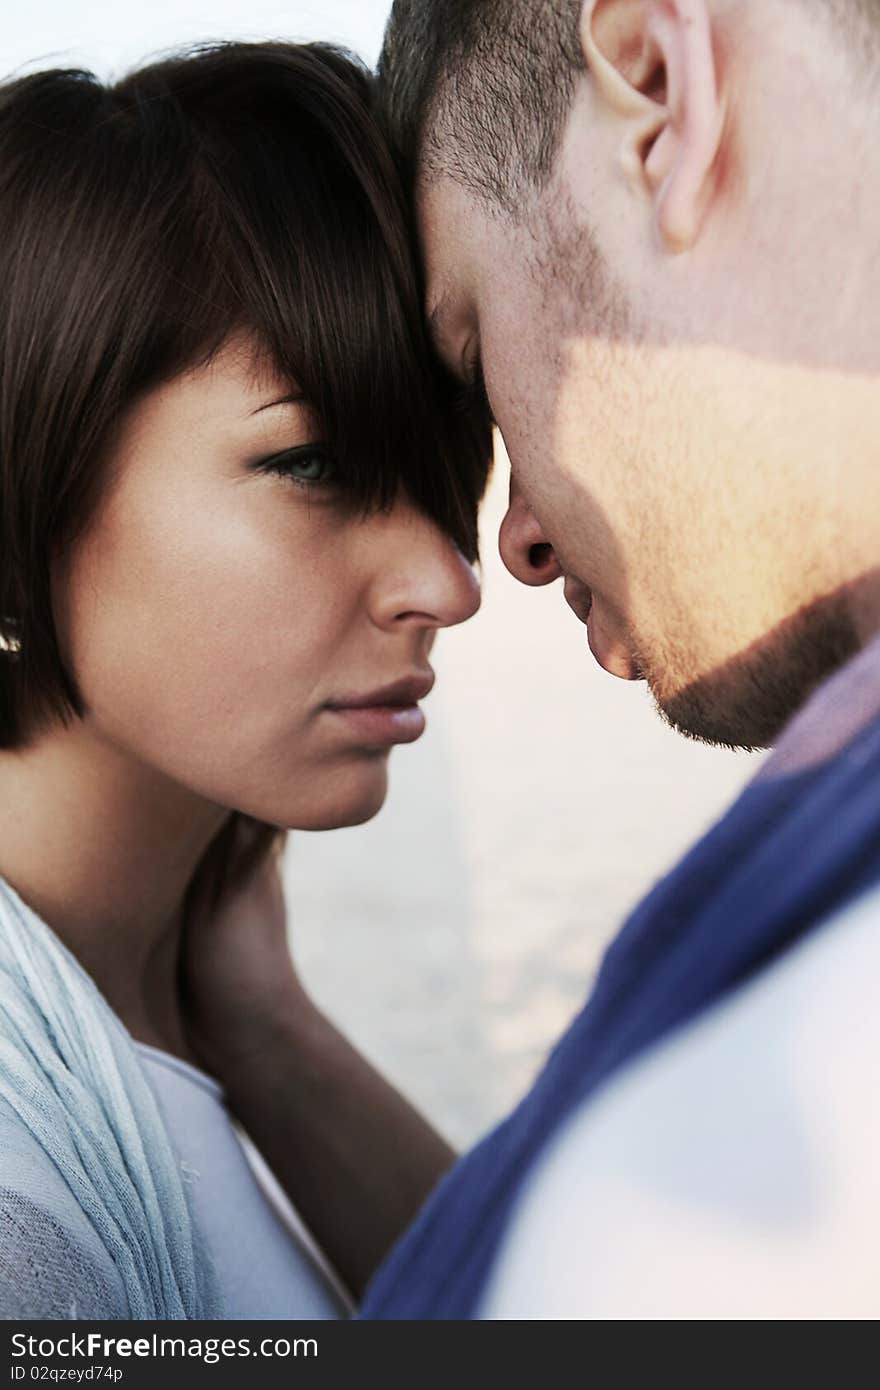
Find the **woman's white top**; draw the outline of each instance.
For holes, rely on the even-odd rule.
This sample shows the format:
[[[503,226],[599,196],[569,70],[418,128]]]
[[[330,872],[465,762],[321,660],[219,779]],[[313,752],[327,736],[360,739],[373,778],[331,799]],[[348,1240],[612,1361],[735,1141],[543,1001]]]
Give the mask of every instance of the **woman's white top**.
[[[277,1184],[226,1109],[221,1086],[198,1069],[162,1051],[135,1043],[82,967],[48,927],[0,877],[0,1319],[86,1319],[153,1318],[308,1319],[345,1317],[348,1303]]]
[[[194,1215],[215,1261],[229,1319],[336,1319],[348,1316],[352,1307],[291,1204],[253,1144],[231,1117],[220,1084],[193,1065],[149,1045],[135,1043],[162,1111],[173,1147],[179,1156]]]

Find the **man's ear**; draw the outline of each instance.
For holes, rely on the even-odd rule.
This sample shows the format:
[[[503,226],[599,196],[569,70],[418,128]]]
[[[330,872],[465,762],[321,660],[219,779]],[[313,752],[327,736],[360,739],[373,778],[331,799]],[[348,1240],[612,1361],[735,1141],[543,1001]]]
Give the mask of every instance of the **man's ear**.
[[[583,0],[580,27],[582,50],[601,106],[621,124],[621,165],[628,182],[647,192],[653,208],[656,227],[664,247],[678,253],[694,246],[715,188],[724,121],[724,103],[718,89],[711,20],[706,0]]]

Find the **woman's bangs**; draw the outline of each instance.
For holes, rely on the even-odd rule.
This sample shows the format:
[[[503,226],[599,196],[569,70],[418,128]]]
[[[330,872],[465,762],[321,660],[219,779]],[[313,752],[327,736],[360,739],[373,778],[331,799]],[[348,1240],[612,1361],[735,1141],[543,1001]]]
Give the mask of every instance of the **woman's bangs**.
[[[233,51],[223,47],[141,71],[116,89],[142,122],[156,124],[152,146],[161,151],[165,185],[176,190],[162,243],[162,332],[153,323],[152,340],[166,339],[165,365],[209,357],[235,330],[249,329],[281,379],[310,403],[355,504],[366,510],[391,505],[401,488],[473,558],[476,554],[476,509],[487,475],[492,446],[488,422],[475,421],[456,405],[456,394],[429,350],[403,192],[389,151],[370,110],[371,78],[341,53],[324,46],[262,45]]]
[[[210,219],[215,233],[213,252],[199,263],[215,280],[200,300],[248,323],[279,375],[308,400],[337,456],[340,470],[354,502],[366,509],[389,506],[402,488],[473,558],[476,554],[476,507],[485,483],[491,451],[489,424],[468,418],[428,347],[409,230],[394,169],[367,107],[345,85],[346,108],[320,106],[288,74],[283,93],[262,88],[258,111],[237,114],[235,125],[223,141],[207,139],[199,153],[217,193]]]
[[[401,302],[401,287],[378,227],[348,169],[339,168],[334,150],[325,150],[319,167],[310,149],[281,151],[275,168],[264,145],[257,177],[262,188],[273,187],[273,196],[258,209],[254,198],[240,201],[234,272],[240,277],[237,298],[252,316],[256,337],[266,347],[275,370],[309,401],[337,454],[340,470],[354,497],[366,507],[389,505],[409,468],[427,408],[425,372],[415,353],[410,314]]]

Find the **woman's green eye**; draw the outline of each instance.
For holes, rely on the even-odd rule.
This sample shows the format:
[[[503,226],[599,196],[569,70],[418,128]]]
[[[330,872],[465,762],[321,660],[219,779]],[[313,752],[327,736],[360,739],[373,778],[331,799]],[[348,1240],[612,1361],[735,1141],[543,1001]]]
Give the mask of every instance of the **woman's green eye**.
[[[303,484],[326,484],[336,480],[337,475],[336,462],[330,449],[313,446],[303,446],[274,456],[264,462],[261,466],[262,471],[270,472]]]

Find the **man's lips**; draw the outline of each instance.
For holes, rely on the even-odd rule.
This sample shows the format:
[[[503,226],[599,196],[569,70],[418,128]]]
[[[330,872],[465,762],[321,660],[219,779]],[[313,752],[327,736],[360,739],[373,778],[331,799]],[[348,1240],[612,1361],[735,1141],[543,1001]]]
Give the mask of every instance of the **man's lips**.
[[[567,576],[564,585],[564,592],[567,603],[578,618],[586,627],[590,649],[596,661],[610,674],[626,680],[639,679],[640,675],[632,653],[628,646],[619,640],[608,627],[604,608],[595,602],[592,590],[581,581]]]
[[[592,591],[580,581],[567,576],[564,582],[564,594],[566,601],[580,621],[586,625],[591,612],[593,600]]]
[[[432,670],[413,674],[368,693],[347,696],[327,702],[324,708],[344,721],[360,741],[377,747],[415,741],[425,729],[425,717],[418,704],[433,688],[435,676]]]

